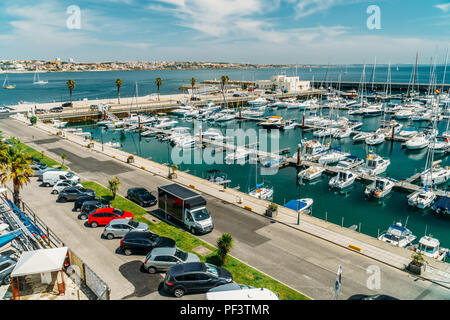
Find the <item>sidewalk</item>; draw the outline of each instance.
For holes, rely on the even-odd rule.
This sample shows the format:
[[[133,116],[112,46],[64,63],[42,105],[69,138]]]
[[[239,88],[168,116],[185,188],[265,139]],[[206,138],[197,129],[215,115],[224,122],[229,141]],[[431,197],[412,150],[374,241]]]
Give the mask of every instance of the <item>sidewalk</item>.
[[[411,260],[411,251],[407,249],[396,247],[369,236],[322,220],[305,214],[301,214],[300,225],[297,225],[297,212],[279,205],[278,214],[273,220],[330,242],[366,256],[401,270],[404,270]],[[199,191],[253,212],[263,216],[270,201],[257,199],[239,191],[228,188],[224,190],[223,187],[184,172],[177,171],[177,178],[172,181],[195,189]],[[428,264],[425,273],[421,277],[446,287],[450,289],[450,264],[437,261],[433,259],[426,258]],[[162,177],[168,177],[168,167],[134,155],[135,162],[130,165]],[[100,152],[115,159],[125,162],[130,154],[107,146],[103,146],[95,141],[93,151]],[[80,137],[66,132],[66,139],[85,148],[90,141]],[[35,127],[54,135],[61,130],[39,122]],[[17,115],[16,119],[28,124],[28,120],[23,115]],[[238,203],[240,198],[242,202]]]

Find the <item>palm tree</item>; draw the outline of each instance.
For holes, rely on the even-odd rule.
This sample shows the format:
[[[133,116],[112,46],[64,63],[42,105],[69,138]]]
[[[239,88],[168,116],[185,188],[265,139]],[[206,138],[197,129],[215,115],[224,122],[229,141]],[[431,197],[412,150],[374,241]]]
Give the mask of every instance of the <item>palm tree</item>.
[[[61,153],[62,165],[63,167],[64,165],[65,159],[67,158],[67,154],[63,153],[62,155]]]
[[[233,239],[231,235],[227,233],[224,233],[217,241],[217,245],[218,249],[217,254],[220,260],[222,265],[226,264],[227,258],[227,257],[233,246]]]
[[[193,76],[190,81],[191,81],[192,97],[194,94],[194,87],[197,81],[197,78],[196,80]]]
[[[226,85],[229,81],[229,77],[225,75],[221,77],[221,89],[225,104],[225,107],[227,107],[227,104],[225,96],[225,89]]]
[[[118,104],[120,104],[120,89],[122,85],[122,80],[118,78],[119,79],[115,79],[117,80],[115,81],[118,93]]]
[[[155,79],[157,80],[155,80],[158,91],[158,101],[160,101],[160,87],[162,84],[162,80],[159,76],[158,78]]]
[[[112,192],[113,196],[113,201],[116,197],[117,191],[119,190],[120,186],[120,179],[118,177],[114,177],[114,178],[108,181],[108,187],[111,192]]]
[[[31,169],[32,162],[31,161],[31,155],[18,146],[15,145],[1,151],[0,154],[0,167],[2,172],[0,175],[0,181],[2,185],[6,184],[9,180],[13,182],[13,201],[16,206],[20,206],[20,190],[22,187],[30,182],[30,176],[33,176],[33,169]]]
[[[66,82],[68,88],[70,92],[70,102],[72,105],[72,91],[74,90],[75,86],[75,81],[71,80],[68,80],[67,83]]]

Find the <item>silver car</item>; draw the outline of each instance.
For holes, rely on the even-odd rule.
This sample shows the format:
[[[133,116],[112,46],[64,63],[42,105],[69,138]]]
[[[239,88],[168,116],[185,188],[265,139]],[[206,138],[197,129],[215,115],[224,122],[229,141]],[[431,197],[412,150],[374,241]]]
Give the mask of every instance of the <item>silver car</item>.
[[[103,236],[104,236],[110,240],[116,237],[120,237],[121,238],[131,231],[149,231],[149,228],[147,224],[128,219],[114,219],[106,226],[103,232]]]
[[[184,252],[184,251],[178,248],[174,247],[164,247],[160,248],[155,248],[147,255],[144,263],[144,267],[148,272],[153,274],[159,271],[166,271],[176,264],[192,262],[200,262],[199,258],[196,254]]]

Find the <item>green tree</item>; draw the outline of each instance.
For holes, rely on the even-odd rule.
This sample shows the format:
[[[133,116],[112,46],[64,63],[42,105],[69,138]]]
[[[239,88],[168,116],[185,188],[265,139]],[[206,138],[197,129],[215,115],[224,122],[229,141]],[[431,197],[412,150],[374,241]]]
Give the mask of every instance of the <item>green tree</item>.
[[[224,233],[217,241],[217,248],[218,246],[217,254],[219,258],[222,265],[226,264],[228,255],[233,247],[233,240],[232,236],[228,233]]]
[[[120,179],[118,177],[114,177],[114,178],[108,181],[108,187],[111,192],[113,196],[113,201],[116,197],[117,191],[119,190],[120,186]]]
[[[70,103],[72,103],[72,93],[75,87],[75,81],[71,80],[68,80],[66,83],[70,93]]]
[[[13,181],[13,201],[18,207],[20,204],[20,191],[24,186],[30,182],[30,177],[33,176],[33,169],[31,169],[32,162],[31,161],[31,155],[23,150],[17,145],[13,145],[13,146],[5,148],[0,153],[0,167],[1,171],[0,178],[1,184],[4,185],[9,181]]]
[[[116,84],[118,95],[118,104],[120,104],[120,89],[122,85],[122,80],[118,78],[115,82]]]
[[[61,153],[62,165],[63,167],[64,165],[65,159],[67,158],[67,154],[63,153],[62,155]]]
[[[197,81],[197,79],[193,77],[192,77],[190,81],[191,82],[191,86],[192,92],[191,96],[194,96],[194,88]]]
[[[226,108],[227,106],[227,104],[225,94],[225,90],[226,86],[229,81],[229,77],[225,75],[221,77],[221,81],[220,86],[221,84],[221,89],[225,105]]]
[[[29,118],[31,125],[35,125],[37,121],[37,117],[35,116],[33,116]]]
[[[157,87],[158,93],[158,101],[160,101],[160,88],[162,84],[162,80],[159,76],[158,78],[156,78],[155,82]]]

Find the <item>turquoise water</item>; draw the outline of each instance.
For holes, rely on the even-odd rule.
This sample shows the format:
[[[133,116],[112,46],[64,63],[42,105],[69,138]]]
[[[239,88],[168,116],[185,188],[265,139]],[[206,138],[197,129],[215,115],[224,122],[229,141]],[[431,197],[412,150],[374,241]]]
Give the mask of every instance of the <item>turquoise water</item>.
[[[315,181],[301,185],[298,184],[296,167],[281,168],[276,175],[258,175],[258,183],[262,182],[274,188],[274,202],[282,205],[290,200],[308,197],[314,199],[312,215],[319,218],[347,227],[361,224],[361,232],[376,237],[378,233],[384,231],[394,222],[400,221],[412,230],[414,234],[420,238],[427,227],[427,233],[436,236],[445,247],[450,247],[450,235],[448,231],[450,219],[437,216],[429,209],[425,210],[412,209],[407,204],[406,193],[395,191],[383,200],[367,200],[364,196],[365,185],[359,181],[345,191],[333,191],[329,189],[328,182],[331,176],[325,175]],[[95,141],[120,141],[125,151],[162,163],[168,163],[168,154],[172,149],[167,142],[162,142],[155,138],[140,138],[139,134],[101,129],[94,125],[82,125],[84,131],[92,131]],[[398,180],[403,180],[424,169],[426,160],[426,149],[413,152],[401,148],[401,143],[387,141],[381,145],[371,148],[379,155],[390,158],[391,164],[387,170],[387,175]],[[241,191],[246,192],[255,185],[255,166],[248,164],[242,165],[217,164],[211,165],[180,164],[179,169],[204,178],[208,177],[207,170],[216,169],[227,174],[232,181],[231,187],[239,186]],[[303,132],[298,128],[280,133],[280,149],[289,147],[291,156],[295,151],[302,138],[313,139],[312,132]],[[332,145],[341,145],[342,150],[364,159],[368,150],[366,143],[353,144],[351,138],[331,141]],[[216,123],[202,122],[203,130],[211,126],[220,129],[225,134],[226,128],[259,129],[255,122],[234,120],[219,127]],[[364,124],[362,130],[366,131],[378,129],[382,117],[364,118],[356,115],[350,118],[362,120]],[[303,111],[283,109],[266,113],[269,115],[277,115],[287,118],[296,118],[300,122]],[[422,122],[400,121],[405,127],[425,128],[427,124]],[[174,117],[179,122],[177,126],[183,126],[194,128],[194,123]],[[444,131],[447,124],[445,120],[438,125],[440,133]],[[448,165],[448,160],[445,156],[440,158],[443,166]],[[445,185],[439,188],[447,189]]]

